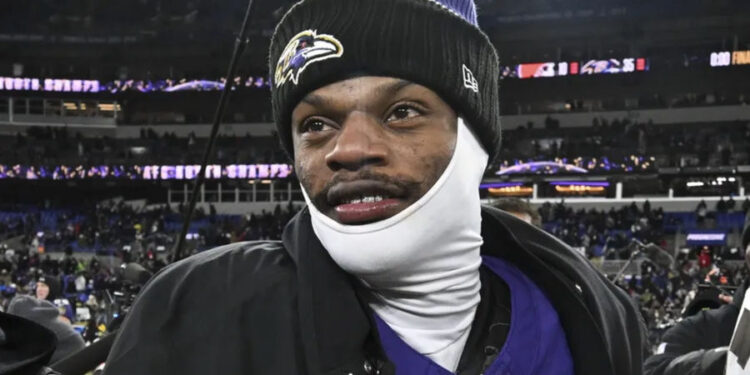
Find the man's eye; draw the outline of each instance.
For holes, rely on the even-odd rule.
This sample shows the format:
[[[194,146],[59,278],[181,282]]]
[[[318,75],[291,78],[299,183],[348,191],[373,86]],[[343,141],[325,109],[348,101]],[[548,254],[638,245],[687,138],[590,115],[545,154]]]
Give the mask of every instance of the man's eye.
[[[397,121],[412,118],[418,116],[422,114],[422,112],[411,106],[405,105],[401,105],[394,109],[385,122]]]
[[[321,120],[316,119],[312,119],[303,123],[300,129],[300,133],[311,133],[320,132],[325,130],[330,126]]]

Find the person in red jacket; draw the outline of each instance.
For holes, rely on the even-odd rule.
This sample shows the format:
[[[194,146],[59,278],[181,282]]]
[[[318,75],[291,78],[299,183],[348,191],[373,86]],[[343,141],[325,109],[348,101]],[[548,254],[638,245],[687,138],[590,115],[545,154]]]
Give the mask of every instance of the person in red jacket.
[[[700,266],[702,270],[706,270],[708,268],[712,265],[712,257],[711,250],[706,246],[704,246],[701,250],[698,256],[699,267]]]

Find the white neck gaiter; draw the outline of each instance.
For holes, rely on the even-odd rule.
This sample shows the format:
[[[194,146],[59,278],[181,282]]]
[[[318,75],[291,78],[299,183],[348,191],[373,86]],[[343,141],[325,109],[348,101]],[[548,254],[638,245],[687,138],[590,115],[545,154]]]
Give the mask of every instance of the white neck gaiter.
[[[375,312],[411,347],[450,371],[456,371],[480,298],[479,268],[481,264],[480,249],[483,242],[481,235],[481,208],[478,188],[488,161],[488,155],[460,117],[454,154],[442,175],[422,198],[393,217],[374,223],[362,225],[343,225],[319,212],[311,202],[306,192],[302,189],[310,211],[314,232],[335,262],[343,269],[361,280],[371,293],[369,303]]]

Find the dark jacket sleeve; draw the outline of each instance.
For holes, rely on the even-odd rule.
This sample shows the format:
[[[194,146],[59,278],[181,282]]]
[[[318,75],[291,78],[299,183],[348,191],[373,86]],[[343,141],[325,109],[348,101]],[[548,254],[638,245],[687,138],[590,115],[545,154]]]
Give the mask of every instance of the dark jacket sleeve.
[[[265,250],[251,244],[235,244],[204,252],[169,266],[157,274],[146,286],[132,307],[120,329],[106,362],[105,375],[211,374],[252,373],[244,367],[244,362],[255,359],[253,355],[261,350],[246,351],[243,334],[247,332],[245,321],[252,318],[254,313],[252,306],[264,306],[262,302],[270,303],[263,293],[272,294],[278,289],[273,286],[284,281],[286,276],[283,268],[274,265],[279,259],[279,251]]]
[[[703,311],[680,322],[666,332],[657,353],[645,361],[645,375],[723,375],[726,359],[726,350],[721,348],[729,345],[739,312],[738,307],[734,304],[729,304],[716,309]]]

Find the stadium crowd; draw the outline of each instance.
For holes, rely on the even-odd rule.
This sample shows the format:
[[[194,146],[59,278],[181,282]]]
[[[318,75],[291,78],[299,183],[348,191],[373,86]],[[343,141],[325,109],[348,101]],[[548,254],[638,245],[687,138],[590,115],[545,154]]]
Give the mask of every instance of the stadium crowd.
[[[171,246],[175,234],[181,228],[185,208],[181,203],[172,207],[166,205],[149,208],[136,208],[121,201],[108,201],[92,205],[75,208],[55,208],[41,209],[36,207],[16,206],[0,207],[0,239],[15,244],[20,249],[27,249],[33,252],[59,252],[67,250],[92,253],[111,254],[129,246],[146,252],[165,251]],[[278,205],[271,212],[263,210],[260,214],[248,214],[243,216],[218,214],[213,206],[209,206],[207,211],[199,207],[193,217],[189,232],[192,237],[199,240],[195,245],[200,249],[210,248],[232,242],[279,238],[284,225],[299,208],[294,203]]]
[[[640,207],[634,204],[607,210],[575,210],[563,203],[553,204],[546,203],[537,209],[519,200],[501,200],[495,203],[498,207],[538,225],[587,256],[593,264],[603,267],[606,260],[615,268],[602,269],[622,288],[627,291],[639,307],[649,330],[649,342],[652,350],[656,350],[665,331],[676,324],[683,317],[692,315],[704,308],[716,308],[731,301],[732,292],[750,277],[750,273],[743,261],[745,253],[736,247],[723,246],[684,246],[674,259],[666,255],[673,246],[667,239],[678,228],[685,231],[692,229],[690,220],[680,221],[681,216],[695,216],[694,224],[705,230],[720,227],[719,216],[735,214],[743,217],[739,222],[744,222],[744,214],[750,211],[750,198],[739,204],[731,198],[727,200],[721,199],[711,210],[705,202],[701,202],[692,213],[666,213],[660,208],[653,209],[648,201]],[[643,244],[655,244],[658,254],[648,253]],[[734,230],[743,230],[741,225]]]
[[[520,125],[515,129],[504,132],[504,148],[501,154],[502,160],[515,159],[550,160],[557,158],[598,157],[605,155],[612,160],[622,159],[634,155],[642,155],[655,156],[656,166],[663,167],[708,166],[725,166],[750,164],[750,155],[746,150],[750,149],[750,123],[722,123],[709,126],[705,124],[656,126],[650,122],[637,122],[626,119],[617,119],[610,121],[600,118],[595,118],[591,127],[581,128],[561,128],[559,120],[548,116],[543,124],[528,123]]]
[[[174,1],[158,0],[120,1],[111,1],[105,6],[95,1],[85,0],[78,0],[70,4],[61,4],[46,1],[9,4],[6,14],[2,19],[9,29],[16,32],[33,32],[50,31],[77,34],[94,31],[101,32],[137,33],[137,31],[145,29],[155,33],[160,32],[166,33],[169,29],[184,29],[188,26],[194,29],[230,32],[229,25],[235,12],[241,12],[246,4],[239,1],[228,2],[217,8],[212,0]],[[269,25],[275,20],[268,20]]]
[[[193,132],[182,138],[173,133],[158,134],[151,129],[142,129],[138,139],[117,139],[106,137],[84,138],[78,133],[70,134],[66,128],[33,127],[25,134],[18,133],[14,136],[0,136],[0,140],[12,146],[0,150],[0,157],[5,163],[12,164],[39,165],[96,165],[137,164],[157,162],[161,164],[182,164],[197,163],[200,159],[208,139],[197,137]],[[286,162],[286,158],[274,137],[254,137],[247,134],[243,136],[234,135],[218,136],[216,146],[216,162],[220,164],[253,164]]]
[[[147,209],[138,209],[122,202],[109,201],[78,210],[58,208],[36,209],[29,207],[7,206],[0,209],[0,229],[2,248],[0,252],[0,309],[7,310],[16,295],[34,295],[41,286],[50,290],[50,300],[75,327],[86,341],[94,340],[110,325],[118,324],[117,316],[127,310],[128,301],[138,292],[138,286],[128,281],[119,265],[138,263],[153,274],[169,262],[167,254],[180,227],[184,207],[161,206]],[[657,344],[661,334],[686,310],[700,288],[709,285],[728,287],[739,285],[748,275],[747,269],[725,261],[743,258],[726,247],[696,247],[676,258],[675,267],[667,268],[647,259],[638,260],[639,271],[627,273],[616,282],[638,302],[651,333],[652,344]],[[665,227],[670,227],[670,214],[647,203],[641,207],[632,205],[606,211],[573,209],[565,204],[545,204],[537,209],[524,208],[523,204],[503,207],[511,211],[527,211],[529,219],[581,252],[601,267],[603,260],[627,260],[634,250],[633,239],[667,248]],[[279,205],[271,212],[241,216],[219,215],[212,207],[206,212],[198,210],[189,235],[193,252],[237,241],[280,238],[283,226],[300,207],[290,204]],[[749,209],[750,201],[746,200],[742,205],[723,203],[717,209],[724,211]],[[702,204],[691,214],[711,217],[721,213]]]
[[[634,122],[627,119],[610,121],[595,118],[591,127],[561,129],[558,120],[548,116],[542,129],[532,122],[504,132],[504,147],[493,170],[531,161],[565,160],[588,169],[616,170],[622,163],[633,164],[625,167],[626,171],[649,170],[659,167],[722,166],[748,165],[750,161],[750,124],[727,123],[708,125],[703,124],[672,126],[655,126],[648,122]],[[206,141],[193,133],[180,137],[173,133],[158,134],[150,128],[142,128],[138,139],[116,139],[107,137],[85,138],[71,133],[65,128],[51,128],[31,127],[27,133],[0,137],[5,142],[13,146],[0,150],[0,157],[5,163],[28,165],[130,165],[142,163],[177,164],[197,163],[201,157]],[[220,136],[217,141],[217,164],[285,163],[288,159],[274,137],[257,137],[247,134]]]
[[[169,254],[183,219],[185,207],[181,205],[171,208],[167,205],[151,208],[137,208],[122,202],[110,201],[79,209],[61,208],[38,208],[14,205],[0,207],[0,310],[28,318],[52,329],[58,337],[59,344],[52,361],[83,348],[85,342],[89,343],[118,327],[145,280],[143,275],[153,275],[170,262]],[[279,238],[284,225],[299,208],[289,202],[288,206],[277,205],[273,211],[241,216],[218,215],[213,205],[206,212],[199,208],[194,215],[188,238],[188,254],[233,242]]]

